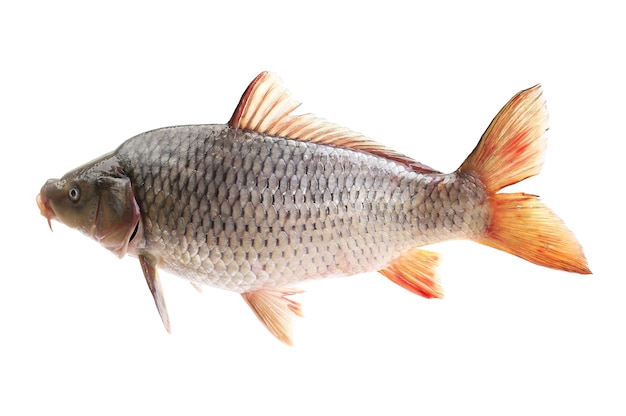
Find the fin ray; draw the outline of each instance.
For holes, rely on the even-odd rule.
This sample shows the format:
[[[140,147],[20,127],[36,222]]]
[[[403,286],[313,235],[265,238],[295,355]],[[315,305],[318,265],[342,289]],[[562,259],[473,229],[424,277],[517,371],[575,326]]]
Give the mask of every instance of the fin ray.
[[[411,158],[382,145],[360,134],[310,114],[296,115],[290,114],[301,105],[291,95],[278,76],[269,72],[262,72],[252,82],[245,91],[228,124],[232,127],[280,137],[354,149],[389,159],[402,164],[413,170],[423,173],[442,173]]]
[[[476,240],[481,243],[520,257],[535,264],[560,270],[584,274],[591,273],[581,247],[573,234],[555,214],[535,196],[522,193],[496,193],[503,188],[538,174],[542,166],[546,143],[544,134],[547,129],[548,116],[540,85],[536,85],[515,95],[499,112],[488,127],[475,149],[459,168],[459,172],[477,176],[486,187],[491,213],[486,232]]]
[[[515,95],[499,112],[489,125],[476,147],[460,167],[458,171],[467,171],[476,173],[487,186],[488,192],[496,192],[505,187],[536,175],[540,172],[546,147],[546,141],[544,134],[547,129],[548,117],[546,105],[542,95],[542,90],[539,84]]]
[[[154,300],[156,306],[163,324],[168,333],[171,333],[171,329],[169,317],[163,293],[162,285],[161,285],[157,270],[155,266],[156,262],[155,260],[145,255],[139,255],[139,259],[145,278]]]
[[[439,259],[439,254],[418,248],[414,248],[409,250],[396,259],[391,262],[386,268],[379,271],[379,272],[393,282],[417,295],[427,298],[443,298],[443,292],[436,274],[436,270]]]
[[[242,293],[242,297],[251,308],[257,317],[272,334],[282,342],[288,345],[292,345],[291,333],[293,321],[295,317],[303,317],[302,313],[301,304],[286,297],[304,292],[296,288],[284,287],[280,288],[265,288],[254,291]]]
[[[573,234],[564,224],[561,219],[544,204],[536,196],[522,193],[503,193],[494,195],[494,207],[490,226],[486,234],[478,242],[512,254],[539,265],[565,271],[583,274],[591,274],[581,246]]]

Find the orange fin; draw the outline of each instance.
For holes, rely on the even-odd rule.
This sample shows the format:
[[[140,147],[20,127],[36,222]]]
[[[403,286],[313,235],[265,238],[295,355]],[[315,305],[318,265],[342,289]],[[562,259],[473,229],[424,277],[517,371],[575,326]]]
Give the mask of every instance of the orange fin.
[[[402,154],[384,146],[360,134],[310,114],[296,115],[290,114],[301,105],[291,95],[278,76],[268,72],[262,72],[252,82],[245,91],[228,124],[232,127],[244,130],[249,130],[268,135],[353,149],[358,150],[398,162],[418,172],[427,173],[441,173]]]
[[[301,304],[286,297],[304,292],[301,290],[288,287],[281,288],[269,288],[243,293],[242,296],[258,318],[274,336],[287,345],[292,345],[291,335],[293,318],[302,316]]]
[[[538,174],[541,168],[546,145],[544,134],[547,129],[548,115],[540,86],[538,85],[517,94],[504,106],[491,123],[475,149],[460,167],[459,172],[477,176],[486,187],[491,207],[491,215],[490,222],[485,233],[478,241],[483,244],[511,253],[536,264],[556,269],[585,274],[591,273],[580,245],[573,234],[556,215],[535,196],[522,193],[506,194],[497,194],[500,189]]]
[[[521,193],[507,194],[496,194],[493,198],[493,211],[490,225],[487,232],[479,242],[515,255],[536,264],[564,271],[586,274],[590,273],[582,248],[573,234],[564,224],[561,219],[539,200],[537,196]]]
[[[385,269],[378,271],[393,282],[410,291],[426,298],[443,298],[443,292],[435,272],[439,259],[439,254],[418,248],[414,248],[409,250],[399,257],[393,260]]]
[[[157,262],[151,256],[139,255],[139,260],[147,283],[164,326],[168,333],[171,333],[170,321],[166,306],[165,300],[163,295],[163,291],[158,274],[155,266]]]
[[[538,174],[543,163],[543,157],[546,146],[546,140],[543,135],[547,129],[548,115],[540,84],[516,94],[500,111],[493,120],[483,135],[477,146],[460,167],[458,171],[472,172],[478,175],[486,186],[489,192],[496,192],[503,188]]]

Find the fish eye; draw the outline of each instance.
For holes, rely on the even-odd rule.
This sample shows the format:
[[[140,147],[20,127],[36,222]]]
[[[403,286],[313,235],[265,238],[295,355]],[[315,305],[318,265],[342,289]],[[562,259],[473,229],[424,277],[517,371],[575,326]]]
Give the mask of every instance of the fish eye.
[[[68,195],[71,201],[76,202],[79,200],[80,196],[80,189],[75,185],[74,185],[69,189],[68,194]]]

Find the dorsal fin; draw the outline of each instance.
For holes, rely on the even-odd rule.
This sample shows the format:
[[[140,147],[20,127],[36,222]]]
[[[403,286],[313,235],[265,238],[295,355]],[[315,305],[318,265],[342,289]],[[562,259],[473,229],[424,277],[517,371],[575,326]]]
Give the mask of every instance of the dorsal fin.
[[[278,76],[269,72],[262,72],[250,84],[242,96],[228,124],[232,127],[244,130],[249,130],[268,135],[353,149],[362,151],[401,163],[415,171],[423,173],[441,173],[411,158],[384,146],[360,134],[310,114],[296,115],[291,114],[300,104],[291,95]]]

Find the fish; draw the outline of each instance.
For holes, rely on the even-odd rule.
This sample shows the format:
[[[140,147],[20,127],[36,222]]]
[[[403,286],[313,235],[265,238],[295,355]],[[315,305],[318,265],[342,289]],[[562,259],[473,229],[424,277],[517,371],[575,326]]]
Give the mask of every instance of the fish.
[[[158,271],[162,270],[187,280],[196,288],[206,285],[239,293],[270,333],[285,344],[292,345],[293,322],[302,315],[302,306],[291,297],[303,291],[296,285],[304,281],[376,271],[401,287],[424,298],[441,298],[444,294],[436,272],[440,255],[422,247],[449,240],[468,239],[506,252],[541,266],[581,274],[591,273],[580,243],[557,215],[534,194],[500,192],[506,187],[538,174],[544,160],[548,115],[540,84],[516,93],[496,115],[467,159],[453,173],[443,173],[351,130],[310,114],[294,114],[299,105],[276,73],[262,72],[248,85],[227,124],[182,125],[147,131],[125,141],[116,149],[57,178],[46,181],[35,199],[50,228],[53,219],[79,231],[121,258],[127,255],[137,258],[165,329],[172,331]]]

